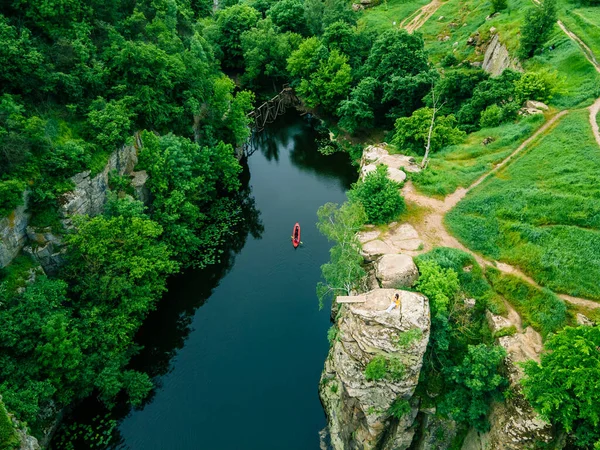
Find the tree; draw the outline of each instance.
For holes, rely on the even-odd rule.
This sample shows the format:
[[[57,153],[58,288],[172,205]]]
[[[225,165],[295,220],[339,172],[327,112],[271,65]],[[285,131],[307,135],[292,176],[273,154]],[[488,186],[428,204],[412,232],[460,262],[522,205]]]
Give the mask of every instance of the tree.
[[[524,395],[541,415],[570,434],[575,445],[582,448],[589,448],[600,439],[600,390],[596,389],[600,375],[600,326],[581,326],[579,327],[567,327],[548,338],[544,346],[546,351],[542,354],[540,363],[528,361],[524,366],[526,376],[522,381]]]
[[[360,243],[355,235],[366,221],[366,214],[362,205],[355,202],[346,202],[340,208],[337,204],[327,203],[317,211],[318,220],[317,229],[330,240],[336,243],[330,252],[331,257],[330,262],[321,266],[322,274],[325,281],[317,284],[317,294],[321,309],[326,297],[338,294],[350,295],[353,290],[361,287],[366,274],[362,266],[363,258],[360,252]]]
[[[430,68],[422,37],[417,34],[410,34],[403,30],[393,29],[382,33],[374,42],[362,72],[376,79],[382,84],[381,98],[376,101],[386,104],[382,111],[386,111],[388,117],[397,117],[410,114],[422,104],[421,100],[427,93],[433,81],[437,77],[436,71]],[[381,122],[384,117],[376,117],[376,122]]]
[[[260,13],[253,8],[243,4],[239,4],[227,8],[218,12],[216,16],[216,22],[219,30],[218,41],[225,56],[223,63],[226,67],[233,67],[231,68],[243,67],[242,62],[243,51],[242,50],[241,37],[242,33],[249,30],[256,25],[260,17]]]
[[[306,104],[310,107],[322,107],[324,111],[331,113],[335,111],[339,102],[349,91],[351,80],[351,67],[347,64],[348,58],[336,50],[334,50],[329,53],[327,60],[320,62],[316,71],[307,78],[302,79],[300,86],[297,89],[298,93],[304,98]]]
[[[280,0],[273,4],[267,12],[267,17],[271,18],[274,24],[283,32],[292,32],[306,35],[307,29],[306,21],[304,15],[304,6],[302,0]]]
[[[152,204],[152,217],[164,228],[164,238],[176,259],[185,265],[203,267],[218,261],[220,246],[230,234],[233,226],[241,220],[239,207],[232,198],[241,185],[238,178],[241,168],[234,155],[232,147],[221,142],[214,146],[201,148],[187,139],[169,135],[159,137],[145,131],[142,135],[144,146],[140,154],[139,166],[148,171],[150,176],[148,186],[154,198]]]
[[[288,77],[287,64],[287,58],[299,46],[302,39],[298,34],[278,32],[270,20],[266,19],[259,22],[257,27],[243,33],[241,40],[245,66],[244,81],[251,85],[264,85],[266,80],[280,83]]]
[[[465,139],[466,133],[458,129],[456,118],[452,115],[435,117],[435,109],[426,107],[417,110],[409,117],[403,117],[396,120],[394,137],[392,141],[400,150],[407,149],[411,150],[420,154],[425,154],[428,150],[432,152],[436,152],[446,146],[459,143]]]
[[[551,34],[554,24],[557,19],[557,11],[556,0],[542,0],[539,6],[535,5],[526,12],[524,23],[521,29],[520,56],[526,58],[533,56],[536,51],[545,43]]]
[[[386,223],[396,219],[405,209],[405,205],[404,200],[399,191],[400,185],[387,177],[387,166],[383,165],[379,165],[375,171],[367,174],[363,180],[354,184],[348,194],[350,201],[360,202],[364,207],[369,223],[376,224]]]
[[[128,103],[134,100],[130,97],[121,99],[117,101],[113,100],[107,102],[100,97],[91,103],[88,115],[89,122],[94,132],[96,142],[106,151],[113,151],[122,146],[130,135],[132,127],[132,119],[135,115],[128,106]]]
[[[311,37],[303,41],[296,50],[292,52],[287,61],[287,67],[291,76],[301,78],[309,78],[317,69],[321,60],[327,58],[328,53],[327,49],[319,38],[315,37]]]
[[[439,406],[440,413],[448,415],[458,422],[468,423],[481,433],[489,430],[489,423],[487,417],[492,400],[501,401],[503,392],[508,386],[508,380],[497,372],[506,355],[504,348],[499,346],[488,346],[484,344],[478,345],[469,345],[467,354],[460,365],[448,369],[446,374],[453,385],[453,389],[447,394]]]
[[[507,0],[492,0],[492,11],[493,13],[498,12],[507,8]]]
[[[381,86],[377,80],[371,77],[367,77],[360,80],[359,84],[352,90],[348,99],[341,101],[337,110],[337,115],[341,117],[338,125],[352,134],[361,129],[367,129],[373,126],[375,115],[374,111],[376,98],[380,97],[379,93]]]
[[[521,104],[528,100],[535,100],[545,102],[549,101],[555,94],[561,90],[563,84],[556,71],[544,70],[534,72],[527,72],[522,75],[520,79],[515,82],[515,94],[517,98],[517,102]]]

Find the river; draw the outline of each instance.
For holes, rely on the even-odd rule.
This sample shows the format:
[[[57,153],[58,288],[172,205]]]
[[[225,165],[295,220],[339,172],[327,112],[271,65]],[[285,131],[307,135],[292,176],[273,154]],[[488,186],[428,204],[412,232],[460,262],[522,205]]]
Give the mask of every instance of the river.
[[[306,450],[319,448],[319,432],[327,424],[318,396],[318,381],[328,349],[326,334],[330,325],[328,306],[319,311],[315,288],[320,278],[320,266],[328,260],[330,244],[316,229],[316,210],[326,202],[343,203],[346,191],[357,176],[344,153],[324,157],[317,152],[316,133],[309,121],[293,113],[280,118],[263,131],[257,150],[248,159],[245,175],[259,216],[252,235],[220,264],[207,270],[189,271],[170,280],[168,293],[149,317],[137,339],[145,348],[135,361],[135,366],[154,375],[157,386],[151,397],[141,409],[130,411],[119,423],[120,444],[116,448],[134,450],[196,449],[219,450]],[[289,240],[295,221],[301,223],[303,244],[296,251]]]

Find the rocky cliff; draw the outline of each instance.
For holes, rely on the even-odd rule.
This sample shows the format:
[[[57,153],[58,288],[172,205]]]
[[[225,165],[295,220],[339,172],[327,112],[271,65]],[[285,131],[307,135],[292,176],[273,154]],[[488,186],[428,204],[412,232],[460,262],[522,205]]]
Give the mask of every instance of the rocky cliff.
[[[376,289],[356,299],[361,302],[342,304],[336,323],[338,331],[326,361],[319,388],[320,396],[328,418],[331,443],[336,450],[347,449],[407,449],[410,445],[414,432],[411,428],[419,408],[413,396],[418,381],[423,359],[429,339],[430,323],[428,298],[418,293],[392,289]],[[366,366],[377,356],[383,357],[388,362],[395,361],[396,376],[388,374],[382,379],[368,380],[365,374]],[[391,415],[390,408],[394,402],[410,402],[410,408],[399,418]],[[401,306],[387,313],[386,309],[395,293],[400,293]],[[399,376],[397,366],[401,367]]]
[[[112,172],[120,175],[129,174],[132,178],[132,186],[137,197],[146,203],[151,199],[145,184],[148,177],[145,171],[133,172],[134,168],[137,163],[137,153],[141,142],[137,141],[134,146],[124,146],[112,154],[104,168],[99,174],[92,176],[90,171],[78,173],[70,179],[75,187],[59,199],[61,220],[66,229],[71,227],[71,217],[75,215],[87,215],[94,216],[102,213],[107,198],[109,177]],[[24,204],[15,209],[9,217],[0,219],[0,268],[7,266],[22,250],[31,255],[39,262],[47,273],[54,273],[62,262],[61,237],[53,230],[48,228],[38,229],[29,226],[30,215],[27,211],[27,194],[24,192]]]

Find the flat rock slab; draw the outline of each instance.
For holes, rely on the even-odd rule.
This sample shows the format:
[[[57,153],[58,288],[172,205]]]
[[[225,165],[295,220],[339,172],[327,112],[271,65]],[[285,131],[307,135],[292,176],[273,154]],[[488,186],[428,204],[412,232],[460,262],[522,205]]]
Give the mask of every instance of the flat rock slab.
[[[405,251],[417,251],[423,248],[424,244],[422,240],[418,239],[409,239],[407,240],[392,241],[392,245],[394,249],[398,252]]]
[[[376,239],[382,234],[378,231],[374,230],[372,231],[367,231],[359,232],[357,236],[358,240],[363,244]]]
[[[374,240],[363,244],[362,251],[365,256],[371,257],[375,256],[388,254],[392,253],[396,253],[393,247],[392,247],[387,243],[383,241],[379,240]]]
[[[367,300],[366,295],[360,295],[356,296],[337,296],[336,298],[336,302],[339,303],[363,303]]]
[[[419,237],[418,233],[412,225],[408,224],[403,224],[398,227],[389,231],[388,233],[389,239],[394,240],[401,240],[418,239]]]

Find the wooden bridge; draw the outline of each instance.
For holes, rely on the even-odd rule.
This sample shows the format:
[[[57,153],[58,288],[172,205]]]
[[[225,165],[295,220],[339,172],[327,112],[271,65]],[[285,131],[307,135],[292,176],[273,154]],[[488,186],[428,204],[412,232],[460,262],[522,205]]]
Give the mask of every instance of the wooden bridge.
[[[263,130],[266,124],[273,122],[278,116],[283,114],[286,112],[286,108],[293,107],[301,103],[300,102],[293,89],[288,86],[284,86],[283,90],[277,95],[264,103],[248,114],[248,116],[254,120],[251,126],[253,130],[259,132]]]
[[[287,108],[296,106],[301,104],[293,89],[284,84],[283,90],[277,95],[271,99],[265,102],[247,115],[252,121],[250,124],[251,134],[247,141],[236,151],[237,158],[240,159],[245,156],[251,156],[257,149],[259,145],[259,134],[264,128],[266,124],[271,123],[279,116],[285,113]]]

